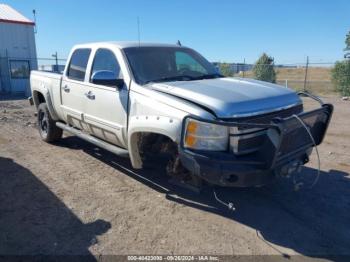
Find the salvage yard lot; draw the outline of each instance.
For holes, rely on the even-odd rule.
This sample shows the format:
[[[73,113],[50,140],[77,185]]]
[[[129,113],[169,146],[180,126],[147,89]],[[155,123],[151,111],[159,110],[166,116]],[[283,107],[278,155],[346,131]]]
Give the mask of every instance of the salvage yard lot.
[[[0,254],[82,254],[98,256],[102,254],[183,254],[268,255],[299,254],[321,258],[327,255],[350,254],[350,246],[350,103],[334,96],[324,98],[335,105],[335,112],[324,143],[319,147],[322,170],[319,181],[313,189],[303,188],[295,193],[291,181],[281,180],[267,187],[250,189],[220,189],[216,192],[223,200],[234,202],[236,212],[230,212],[214,200],[211,190],[204,194],[198,195],[170,184],[159,166],[154,162],[154,168],[141,171],[132,170],[128,159],[122,159],[72,136],[65,135],[61,141],[53,145],[47,144],[40,140],[35,124],[34,109],[23,100],[7,101],[0,102]],[[301,172],[309,186],[316,173],[317,160],[314,152],[311,161]]]

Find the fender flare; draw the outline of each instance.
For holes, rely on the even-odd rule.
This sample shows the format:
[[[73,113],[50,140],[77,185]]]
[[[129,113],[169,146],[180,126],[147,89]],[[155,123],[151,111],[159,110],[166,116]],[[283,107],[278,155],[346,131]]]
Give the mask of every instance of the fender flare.
[[[169,137],[173,141],[177,143],[180,141],[180,137],[182,124],[182,120],[176,118],[164,116],[134,116],[130,118],[128,133],[128,147],[130,158],[133,168],[138,169],[142,169],[142,162],[138,146],[139,136],[140,133],[153,133],[163,135]]]
[[[39,100],[37,93],[43,95],[44,98],[51,116],[53,120],[58,121],[59,119],[58,115],[57,115],[52,102],[50,93],[47,88],[43,87],[45,88],[42,90],[33,90],[33,96],[34,104],[38,107],[40,103]]]

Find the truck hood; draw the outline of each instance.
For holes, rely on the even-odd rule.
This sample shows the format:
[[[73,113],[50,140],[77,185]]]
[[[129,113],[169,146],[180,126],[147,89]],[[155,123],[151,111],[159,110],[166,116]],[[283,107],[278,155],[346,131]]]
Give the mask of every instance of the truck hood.
[[[235,78],[218,78],[214,79],[191,81],[179,81],[163,83],[153,83],[148,86],[157,91],[178,97],[192,102],[208,109],[214,113],[219,118],[244,117],[270,112],[290,107],[302,103],[297,94],[293,90],[278,85],[251,79]]]

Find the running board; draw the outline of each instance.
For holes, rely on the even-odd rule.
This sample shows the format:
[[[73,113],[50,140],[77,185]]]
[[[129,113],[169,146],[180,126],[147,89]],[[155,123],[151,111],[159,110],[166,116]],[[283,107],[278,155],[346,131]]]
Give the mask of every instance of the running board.
[[[77,129],[60,122],[56,122],[56,126],[80,138],[97,146],[115,154],[122,157],[129,157],[129,152],[125,149],[119,147],[108,143],[104,141],[87,134]]]

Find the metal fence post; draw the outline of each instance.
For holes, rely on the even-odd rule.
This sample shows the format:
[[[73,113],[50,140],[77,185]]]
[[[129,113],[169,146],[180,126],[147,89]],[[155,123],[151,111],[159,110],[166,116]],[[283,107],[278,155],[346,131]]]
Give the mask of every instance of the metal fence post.
[[[55,69],[52,71],[58,72],[59,71],[58,68],[58,55],[57,51],[51,56],[55,58],[56,65],[55,63]]]
[[[245,78],[245,59],[244,57],[243,66],[243,78]]]
[[[7,65],[7,79],[9,86],[9,90],[7,92],[9,93],[13,92],[13,88],[11,78],[11,71],[10,58],[8,53],[8,49],[5,50],[5,54]]]
[[[308,71],[309,61],[309,57],[307,56],[306,66],[305,73],[304,86],[303,91],[306,92],[306,87],[307,77]]]

